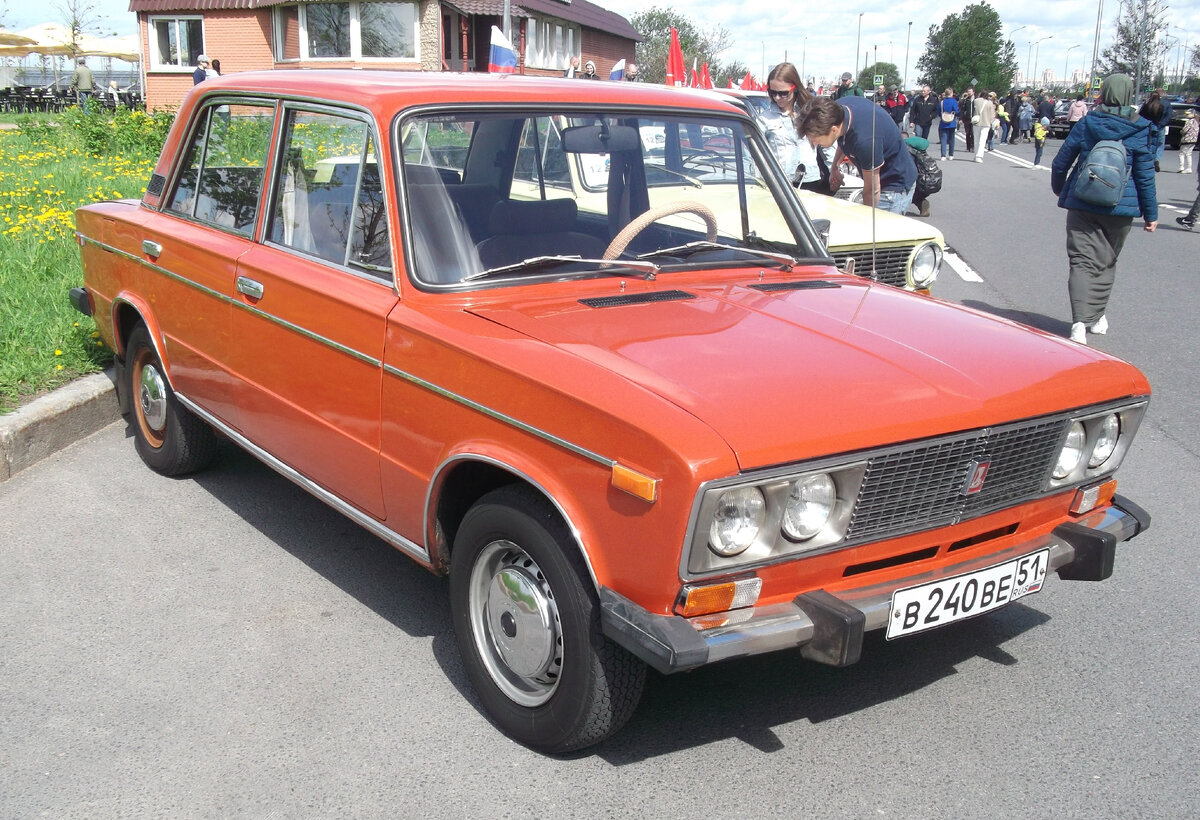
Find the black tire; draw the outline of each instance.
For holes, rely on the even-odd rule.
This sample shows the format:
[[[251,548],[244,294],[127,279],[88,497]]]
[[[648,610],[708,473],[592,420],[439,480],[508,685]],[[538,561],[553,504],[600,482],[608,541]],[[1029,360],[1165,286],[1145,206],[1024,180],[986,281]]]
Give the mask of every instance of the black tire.
[[[139,325],[130,336],[126,351],[126,382],[123,388],[128,391],[131,418],[137,453],[150,468],[163,475],[175,476],[194,472],[208,465],[216,454],[217,439],[213,429],[180,404],[173,394],[160,359],[145,325]]]
[[[622,727],[636,709],[645,679],[645,664],[602,636],[598,603],[587,570],[563,521],[543,498],[528,488],[511,486],[488,493],[467,512],[456,536],[451,558],[450,599],[456,639],[468,676],[487,713],[507,735],[533,748],[552,753],[564,753],[599,743]]]

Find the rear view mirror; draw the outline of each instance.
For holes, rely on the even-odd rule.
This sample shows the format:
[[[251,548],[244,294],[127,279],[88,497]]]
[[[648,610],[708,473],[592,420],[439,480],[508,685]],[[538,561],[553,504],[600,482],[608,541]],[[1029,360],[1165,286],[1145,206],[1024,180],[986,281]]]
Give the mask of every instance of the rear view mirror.
[[[621,152],[640,151],[641,143],[637,130],[631,126],[602,124],[567,127],[561,133],[561,147],[567,153],[590,154],[600,154]]]

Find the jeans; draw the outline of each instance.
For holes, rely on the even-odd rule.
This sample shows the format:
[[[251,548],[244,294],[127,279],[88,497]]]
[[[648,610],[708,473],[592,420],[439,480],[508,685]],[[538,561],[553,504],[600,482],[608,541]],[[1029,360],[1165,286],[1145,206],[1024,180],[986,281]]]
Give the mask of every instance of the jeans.
[[[931,123],[922,124],[918,123],[912,125],[916,132],[921,138],[928,139]]]
[[[939,131],[942,157],[953,157],[954,153],[956,129],[952,128],[940,128]]]
[[[902,215],[906,214],[911,204],[915,190],[916,184],[915,182],[907,189],[902,191],[898,190],[886,190],[880,192],[878,206],[881,209]]]
[[[1010,129],[1010,124],[1008,120],[1001,120],[1001,133],[1000,140],[1002,144],[1007,143]]]
[[[1039,165],[1042,157],[1045,140],[1040,140],[1042,141],[1035,140],[1035,152],[1034,165]]]

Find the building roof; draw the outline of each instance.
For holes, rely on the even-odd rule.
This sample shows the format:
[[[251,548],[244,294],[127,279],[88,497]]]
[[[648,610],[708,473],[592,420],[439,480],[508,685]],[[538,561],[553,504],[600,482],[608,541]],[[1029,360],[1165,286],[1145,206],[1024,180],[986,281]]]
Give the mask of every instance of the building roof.
[[[585,0],[519,0],[519,5],[510,2],[510,15],[518,17],[551,16],[638,42],[643,39],[625,17]],[[130,0],[129,10],[133,12],[191,12],[211,10],[249,10],[285,4],[296,0]],[[504,0],[446,0],[448,4],[468,14],[502,16]]]

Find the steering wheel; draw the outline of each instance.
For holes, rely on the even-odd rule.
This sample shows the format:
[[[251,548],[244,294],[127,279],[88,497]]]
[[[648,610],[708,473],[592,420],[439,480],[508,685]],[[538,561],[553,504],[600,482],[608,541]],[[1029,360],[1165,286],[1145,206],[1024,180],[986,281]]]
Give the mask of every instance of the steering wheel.
[[[694,201],[680,200],[650,209],[637,216],[619,232],[602,255],[603,260],[612,260],[618,258],[634,238],[653,223],[665,217],[678,213],[691,213],[701,218],[706,224],[706,240],[711,242],[716,240],[717,232],[717,223],[715,215],[707,206]]]

